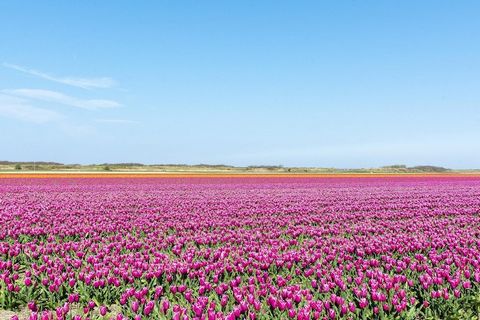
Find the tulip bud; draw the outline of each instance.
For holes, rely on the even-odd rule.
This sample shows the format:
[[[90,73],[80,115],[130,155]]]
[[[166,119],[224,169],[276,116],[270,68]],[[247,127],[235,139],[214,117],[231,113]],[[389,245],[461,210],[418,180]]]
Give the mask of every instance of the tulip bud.
[[[32,301],[27,304],[29,310],[35,312],[37,311],[37,307],[35,301]]]
[[[101,307],[100,305],[100,314],[101,316],[105,316],[106,315],[108,311],[107,307],[102,305]]]
[[[32,284],[32,280],[28,277],[26,278],[25,278],[24,282],[25,286],[30,287]]]
[[[139,305],[138,301],[133,301],[131,305],[131,308],[134,313],[138,313],[137,312],[139,309]]]

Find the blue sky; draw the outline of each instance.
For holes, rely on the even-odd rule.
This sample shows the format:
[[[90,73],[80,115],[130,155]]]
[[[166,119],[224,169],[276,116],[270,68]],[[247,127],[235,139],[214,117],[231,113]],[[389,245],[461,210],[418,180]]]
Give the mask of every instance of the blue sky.
[[[480,168],[480,3],[476,1],[438,1],[1,1],[0,7],[0,160],[43,160],[70,163],[133,162],[154,163],[218,163],[238,165],[279,164],[289,166],[364,167],[403,163],[408,165],[429,164],[458,168]]]

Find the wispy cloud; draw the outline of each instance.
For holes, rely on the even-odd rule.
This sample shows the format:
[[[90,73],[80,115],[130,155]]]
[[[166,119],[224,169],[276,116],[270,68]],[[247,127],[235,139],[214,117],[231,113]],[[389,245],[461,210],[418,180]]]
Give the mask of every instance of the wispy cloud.
[[[0,94],[0,116],[17,119],[18,120],[40,124],[49,122],[53,121],[57,121],[63,118],[62,115],[54,111],[41,108],[35,107],[29,104],[26,100],[2,94]]]
[[[51,74],[32,69],[22,66],[14,64],[7,63],[3,63],[4,67],[12,69],[28,74],[47,80],[68,85],[85,89],[100,88],[110,88],[116,86],[116,81],[109,77],[90,78],[74,77],[69,76],[65,77],[56,76]]]
[[[116,124],[136,124],[140,123],[138,121],[123,119],[95,119],[94,121],[98,123]]]
[[[81,99],[74,97],[55,91],[39,89],[14,89],[12,90],[1,90],[0,92],[10,95],[48,102],[57,103],[74,107],[92,110],[99,109],[106,109],[119,107],[121,106],[118,102],[110,100],[96,99]]]

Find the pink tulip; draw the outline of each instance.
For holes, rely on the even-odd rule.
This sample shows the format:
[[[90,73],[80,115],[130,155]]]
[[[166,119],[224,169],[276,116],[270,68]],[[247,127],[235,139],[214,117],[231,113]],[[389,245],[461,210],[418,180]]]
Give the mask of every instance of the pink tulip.
[[[107,307],[102,305],[99,310],[101,316],[105,316],[106,315],[108,311]]]

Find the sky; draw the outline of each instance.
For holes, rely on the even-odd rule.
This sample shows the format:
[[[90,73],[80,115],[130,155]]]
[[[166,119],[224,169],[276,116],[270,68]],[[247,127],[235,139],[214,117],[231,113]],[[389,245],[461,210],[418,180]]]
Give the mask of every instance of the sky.
[[[195,1],[22,1],[0,0],[0,160],[21,161],[55,161],[65,163],[139,162],[149,164],[179,163],[186,164],[273,165],[354,168],[396,164],[417,165],[428,164],[460,169],[480,167],[480,1],[333,1]]]

